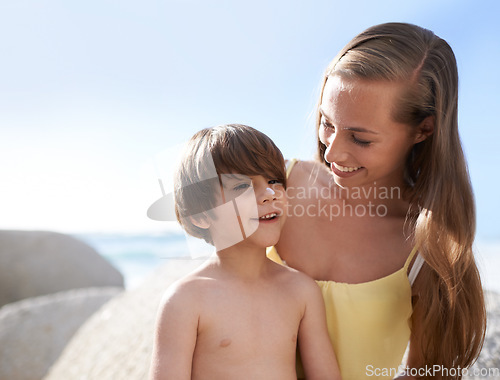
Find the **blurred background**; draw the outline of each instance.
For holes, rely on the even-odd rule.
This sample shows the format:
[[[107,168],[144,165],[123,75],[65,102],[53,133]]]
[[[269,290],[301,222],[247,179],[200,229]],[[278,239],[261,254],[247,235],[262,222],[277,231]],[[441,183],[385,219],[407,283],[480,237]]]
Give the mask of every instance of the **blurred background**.
[[[128,287],[134,287],[143,276],[166,259],[189,259],[189,250],[205,251],[208,247],[187,248],[189,243],[176,224],[155,222],[146,218],[146,210],[161,194],[157,178],[175,156],[175,148],[199,129],[224,123],[246,123],[268,134],[289,158],[311,159],[315,146],[312,113],[317,99],[320,79],[327,64],[352,37],[373,24],[391,21],[410,22],[430,29],[450,43],[457,57],[460,77],[459,124],[477,202],[478,229],[476,246],[479,264],[484,276],[485,287],[500,290],[500,230],[497,218],[500,212],[498,197],[500,158],[499,98],[500,24],[500,3],[493,1],[440,0],[400,1],[312,1],[146,0],[90,0],[84,1],[36,0],[4,1],[0,1],[0,218],[0,229],[49,230],[72,234],[90,243],[124,272]]]

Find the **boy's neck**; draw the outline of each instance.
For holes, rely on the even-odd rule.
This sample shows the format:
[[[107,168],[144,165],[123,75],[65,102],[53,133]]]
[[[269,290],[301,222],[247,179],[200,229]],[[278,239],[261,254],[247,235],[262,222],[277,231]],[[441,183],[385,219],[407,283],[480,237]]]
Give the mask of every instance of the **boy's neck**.
[[[266,256],[266,248],[251,246],[246,246],[242,244],[239,244],[223,250],[217,251],[217,256],[216,263],[220,270],[226,274],[242,280],[252,280],[260,278],[264,273],[268,260]]]

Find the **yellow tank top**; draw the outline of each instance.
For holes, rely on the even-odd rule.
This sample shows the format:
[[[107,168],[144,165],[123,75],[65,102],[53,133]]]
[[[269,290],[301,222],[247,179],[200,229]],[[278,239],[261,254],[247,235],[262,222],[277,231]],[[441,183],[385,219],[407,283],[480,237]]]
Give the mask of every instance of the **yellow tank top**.
[[[331,281],[316,281],[321,289],[326,308],[328,330],[331,341],[335,351],[343,380],[354,380],[380,378],[393,378],[396,374],[409,340],[412,310],[411,297],[411,286],[407,275],[408,267],[417,250],[415,246],[401,269],[389,275],[379,279],[359,284],[350,284]],[[286,266],[274,246],[267,249],[268,258],[276,262]],[[287,177],[294,163],[293,161],[287,171]],[[301,377],[301,369],[298,365],[298,376]]]

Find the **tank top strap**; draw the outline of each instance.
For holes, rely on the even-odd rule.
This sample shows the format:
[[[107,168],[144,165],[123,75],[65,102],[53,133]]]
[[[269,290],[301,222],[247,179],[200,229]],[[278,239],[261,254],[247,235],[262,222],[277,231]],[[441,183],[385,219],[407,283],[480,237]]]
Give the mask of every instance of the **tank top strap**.
[[[420,270],[425,262],[425,261],[420,253],[418,253],[413,265],[408,276],[409,282],[412,287],[417,277]]]
[[[287,265],[285,261],[281,259],[280,255],[279,254],[274,246],[270,246],[272,247],[267,247],[266,252],[266,256],[273,261],[284,266],[286,266]]]
[[[418,246],[415,246],[410,253],[404,265],[405,270],[407,271],[410,264],[417,251]]]
[[[298,161],[298,159],[294,159],[296,158],[289,160],[286,164],[286,177],[288,178],[293,168]]]

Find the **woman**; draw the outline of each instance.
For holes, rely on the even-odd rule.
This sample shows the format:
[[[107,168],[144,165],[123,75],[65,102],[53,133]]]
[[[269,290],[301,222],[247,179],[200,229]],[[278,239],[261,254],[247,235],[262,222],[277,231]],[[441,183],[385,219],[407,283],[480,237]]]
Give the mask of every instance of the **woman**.
[[[458,133],[457,118],[458,74],[454,55],[448,44],[428,30],[409,24],[390,23],[372,27],[355,37],[328,66],[324,78],[317,112],[318,162],[289,162],[289,217],[278,244],[268,254],[272,259],[304,272],[318,281],[325,300],[330,336],[336,352],[343,379],[360,379],[368,377],[391,378],[395,376],[407,344],[410,339],[407,377],[461,378],[460,369],[471,365],[480,352],[484,338],[486,318],[482,288],[472,249],[475,231],[475,214],[472,190]]]

